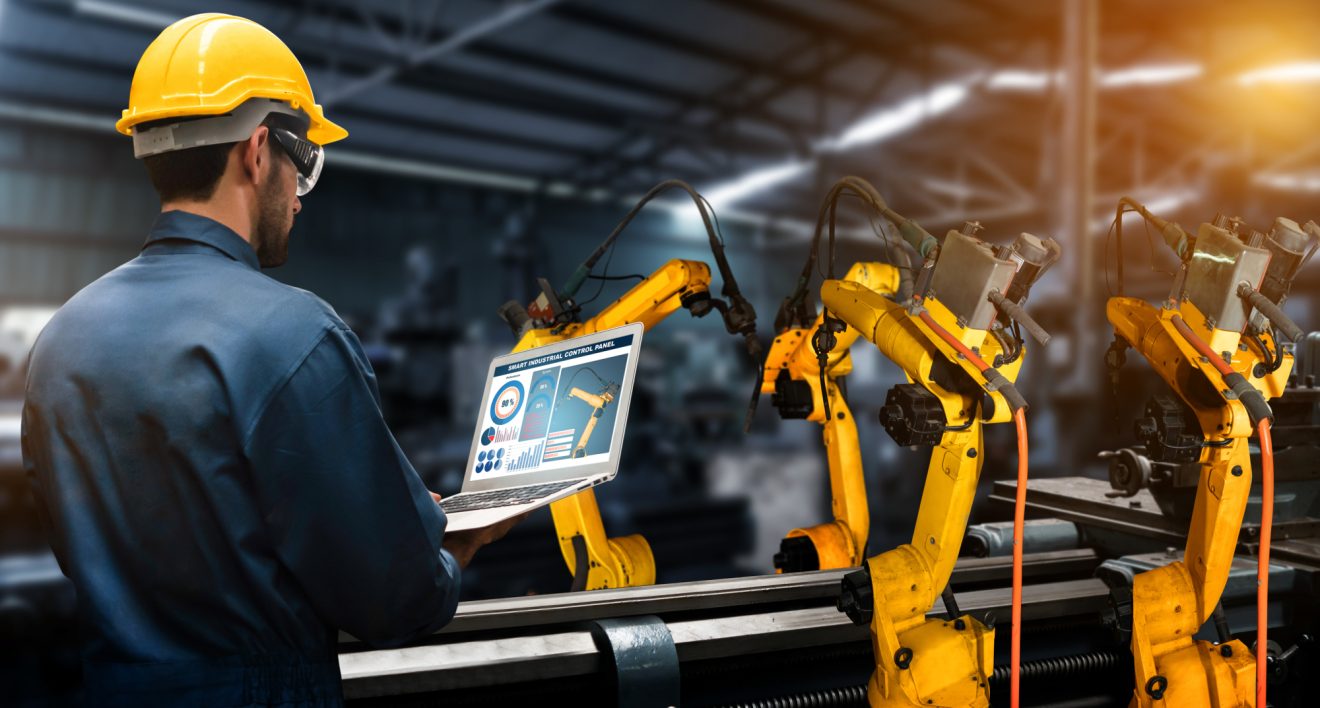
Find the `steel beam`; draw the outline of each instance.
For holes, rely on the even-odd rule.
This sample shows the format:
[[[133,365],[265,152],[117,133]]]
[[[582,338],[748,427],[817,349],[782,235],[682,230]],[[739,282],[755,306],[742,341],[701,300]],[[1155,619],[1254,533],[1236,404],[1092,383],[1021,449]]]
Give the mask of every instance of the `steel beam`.
[[[403,71],[416,68],[440,58],[445,55],[454,53],[486,36],[497,32],[555,4],[561,0],[528,0],[520,3],[507,6],[491,15],[469,25],[450,32],[443,38],[423,48],[411,53],[400,62],[386,64],[368,74],[330,92],[322,102],[327,106],[338,103],[373,87],[390,81]]]
[[[763,61],[733,52],[722,46],[718,46],[696,40],[688,36],[665,30],[582,4],[566,4],[554,8],[549,14],[553,16],[619,36],[646,43],[739,69],[743,72],[761,76],[775,77],[781,75],[779,61]],[[856,100],[862,98],[857,90],[850,85],[828,82],[825,89],[831,93]]]

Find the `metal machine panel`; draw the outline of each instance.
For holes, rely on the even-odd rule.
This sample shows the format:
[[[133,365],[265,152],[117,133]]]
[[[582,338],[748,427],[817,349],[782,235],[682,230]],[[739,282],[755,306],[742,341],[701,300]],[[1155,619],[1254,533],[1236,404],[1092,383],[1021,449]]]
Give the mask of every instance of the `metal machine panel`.
[[[1186,296],[1207,318],[1214,328],[1223,330],[1240,332],[1244,329],[1252,307],[1237,294],[1237,284],[1244,281],[1258,289],[1263,279],[1270,260],[1270,253],[1264,249],[1247,246],[1230,231],[1205,223],[1200,226],[1195,249],[1189,264],[1186,282]]]
[[[997,259],[989,246],[975,238],[956,231],[950,231],[941,246],[937,264],[932,279],[931,294],[947,307],[969,329],[987,330],[995,316],[995,308],[987,299],[992,289],[1005,294],[1017,269],[1014,261]]]

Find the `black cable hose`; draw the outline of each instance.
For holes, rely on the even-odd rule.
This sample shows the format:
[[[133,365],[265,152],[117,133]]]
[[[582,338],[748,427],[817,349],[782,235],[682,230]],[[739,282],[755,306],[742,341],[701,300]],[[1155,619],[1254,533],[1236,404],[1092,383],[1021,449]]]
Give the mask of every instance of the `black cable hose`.
[[[641,198],[583,264],[589,269],[606,253],[625,229],[648,203],[662,193],[671,189],[677,189],[686,193],[690,196],[700,216],[709,240],[712,253],[722,280],[722,294],[728,297],[741,295],[737,282],[724,254],[724,246],[708,202],[689,184],[681,180],[671,179],[657,184]]]
[[[834,278],[835,238],[835,219],[838,198],[848,192],[858,197],[875,212],[897,226],[902,224],[907,220],[890,208],[872,184],[860,178],[849,176],[841,179],[832,186],[821,205],[815,225],[809,252],[802,269],[796,289],[788,300],[794,305],[806,297],[809,283],[816,268],[822,236],[828,234],[827,252],[828,272],[821,275],[827,278]]]
[[[1024,681],[1085,675],[1099,673],[1115,669],[1119,663],[1118,653],[1101,651],[1087,654],[1052,658],[1021,663],[1020,674]],[[867,705],[867,688],[864,684],[794,694],[722,706],[722,708],[817,708]],[[995,668],[991,677],[991,684],[1008,683],[1010,669],[1008,665],[1002,665]]]
[[[867,689],[864,684],[845,687],[826,689],[733,704],[728,704],[722,708],[830,708],[850,706],[865,706],[867,699]]]
[[[1102,651],[1085,654],[1051,658],[1022,663],[1020,667],[1020,675],[1023,680],[1050,678],[1058,678],[1083,674],[1091,674],[1111,670],[1117,666],[1119,657],[1115,652]],[[991,684],[1008,683],[1010,676],[1010,669],[1008,665],[1002,665],[995,668],[991,677]]]

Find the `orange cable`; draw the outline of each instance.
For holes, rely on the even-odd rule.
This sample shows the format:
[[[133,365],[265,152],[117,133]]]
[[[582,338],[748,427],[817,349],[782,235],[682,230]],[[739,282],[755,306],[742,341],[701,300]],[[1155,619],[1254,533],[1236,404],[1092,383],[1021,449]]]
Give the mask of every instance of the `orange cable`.
[[[1257,708],[1266,708],[1267,669],[1267,651],[1269,564],[1274,495],[1274,461],[1269,419],[1263,419],[1257,424],[1262,465],[1262,501],[1258,558],[1256,679],[1257,683]]]
[[[1018,480],[1015,500],[1012,574],[1010,668],[1010,703],[1013,708],[1018,708],[1020,689],[1020,662],[1023,552],[1022,541],[1024,534],[1026,497],[1029,459],[1029,449],[1025,416],[1025,409],[1019,409],[1012,414],[1017,430],[1018,454]],[[924,309],[919,316],[922,321],[983,373],[991,368],[974,352],[937,323]]]
[[[1274,501],[1274,473],[1272,440],[1270,430],[1270,419],[1262,418],[1257,425],[1262,464],[1262,501],[1258,558],[1256,679],[1257,677],[1257,708],[1266,708],[1267,668],[1268,596],[1268,572]],[[1174,316],[1172,320],[1175,327],[1186,340],[1213,364],[1220,374],[1226,376],[1235,373],[1231,366],[1192,331],[1180,317]]]

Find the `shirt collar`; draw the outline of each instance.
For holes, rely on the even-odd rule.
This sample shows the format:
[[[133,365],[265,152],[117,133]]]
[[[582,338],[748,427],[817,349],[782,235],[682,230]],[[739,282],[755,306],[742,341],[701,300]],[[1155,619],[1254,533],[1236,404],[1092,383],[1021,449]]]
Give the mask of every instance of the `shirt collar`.
[[[232,259],[258,270],[260,266],[256,252],[249,243],[230,228],[212,219],[184,211],[172,210],[160,214],[153,225],[143,249],[145,251],[165,240],[185,240],[210,246]]]

